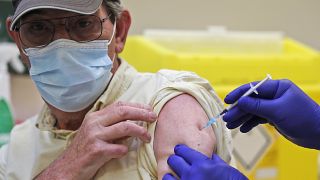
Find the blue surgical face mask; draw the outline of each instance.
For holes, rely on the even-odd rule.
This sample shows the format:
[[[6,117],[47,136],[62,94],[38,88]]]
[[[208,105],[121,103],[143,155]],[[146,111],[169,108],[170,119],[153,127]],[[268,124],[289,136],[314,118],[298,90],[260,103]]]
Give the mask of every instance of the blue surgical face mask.
[[[25,50],[31,64],[30,73],[31,78],[34,82],[44,100],[52,106],[65,112],[76,112],[84,109],[93,103],[103,93],[111,79],[112,75],[111,71],[113,62],[108,55],[108,47],[112,40],[112,37],[111,40],[97,40],[85,43],[79,43],[72,40],[60,39],[53,42],[44,48],[30,48]]]

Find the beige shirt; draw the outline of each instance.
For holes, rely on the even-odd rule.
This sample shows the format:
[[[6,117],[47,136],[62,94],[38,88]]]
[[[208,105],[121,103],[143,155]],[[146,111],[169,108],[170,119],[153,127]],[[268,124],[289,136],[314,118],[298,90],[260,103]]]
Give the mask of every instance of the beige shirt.
[[[205,111],[208,117],[212,117],[222,110],[222,103],[210,86],[209,82],[199,77],[195,73],[181,71],[161,70],[156,73],[139,73],[124,61],[122,61],[109,86],[102,96],[97,100],[91,111],[97,111],[117,101],[130,102],[148,104],[155,108],[153,109],[158,115],[167,101],[183,93],[187,93],[197,99]],[[43,170],[61,154],[72,140],[76,132],[65,130],[59,130],[55,128],[56,121],[51,114],[47,106],[44,106],[42,111],[36,116],[15,127],[12,131],[9,144],[0,148],[0,179],[31,179],[37,175]],[[118,159],[114,159],[105,164],[96,174],[95,179],[118,179],[127,180],[141,179],[145,180],[152,179],[157,179],[157,164],[153,148],[153,142],[156,123],[137,122],[138,124],[147,128],[152,137],[151,143],[143,143],[136,138],[130,138],[124,142],[129,148],[129,152],[125,157]],[[212,127],[214,130],[217,141],[215,152],[226,161],[230,163],[231,159],[231,138],[230,133],[225,127],[222,121],[218,121]]]

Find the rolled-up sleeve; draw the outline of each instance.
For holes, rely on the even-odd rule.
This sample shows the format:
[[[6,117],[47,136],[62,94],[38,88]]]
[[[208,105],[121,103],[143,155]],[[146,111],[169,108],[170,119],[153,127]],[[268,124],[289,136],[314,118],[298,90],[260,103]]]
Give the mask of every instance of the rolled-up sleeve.
[[[0,179],[6,179],[6,173],[7,157],[7,151],[8,147],[9,146],[5,145],[1,147],[0,150]]]

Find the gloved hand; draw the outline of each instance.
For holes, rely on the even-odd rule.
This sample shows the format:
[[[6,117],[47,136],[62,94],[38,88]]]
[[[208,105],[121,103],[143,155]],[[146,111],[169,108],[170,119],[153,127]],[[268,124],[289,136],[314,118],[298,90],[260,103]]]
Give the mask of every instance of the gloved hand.
[[[320,135],[320,112],[319,105],[315,102],[293,83],[288,80],[270,80],[261,85],[257,90],[259,94],[253,94],[249,96],[240,98],[250,87],[250,84],[246,84],[234,90],[225,99],[226,104],[231,104],[238,100],[238,105],[225,114],[223,118],[230,130],[240,126],[240,131],[246,133],[259,124],[265,123],[269,123],[274,126],[279,132],[292,142],[303,147],[320,149],[320,143],[319,139]]]
[[[212,156],[212,160],[203,154],[190,148],[185,145],[177,145],[174,150],[176,155],[171,155],[168,159],[168,163],[174,172],[178,175],[181,180],[247,180],[247,178],[236,169],[230,166],[223,161],[219,156],[215,155]],[[168,173],[163,178],[163,180],[178,180],[173,175]]]

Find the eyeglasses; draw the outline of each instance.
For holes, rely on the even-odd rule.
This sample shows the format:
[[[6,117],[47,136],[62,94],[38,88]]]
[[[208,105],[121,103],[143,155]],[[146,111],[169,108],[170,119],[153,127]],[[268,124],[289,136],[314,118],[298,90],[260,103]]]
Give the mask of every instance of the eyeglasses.
[[[101,19],[94,15],[76,15],[78,16],[60,17],[62,18],[46,19],[25,22],[17,26],[14,30],[19,32],[20,39],[24,46],[29,48],[33,48],[44,47],[51,43],[54,39],[55,34],[56,30],[56,25],[51,21],[56,20],[65,20],[64,23],[65,29],[69,36],[71,40],[79,42],[87,42],[95,40],[100,38],[102,34],[103,27],[103,23],[110,18],[110,14],[107,18]]]

